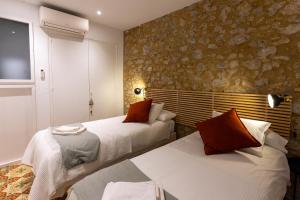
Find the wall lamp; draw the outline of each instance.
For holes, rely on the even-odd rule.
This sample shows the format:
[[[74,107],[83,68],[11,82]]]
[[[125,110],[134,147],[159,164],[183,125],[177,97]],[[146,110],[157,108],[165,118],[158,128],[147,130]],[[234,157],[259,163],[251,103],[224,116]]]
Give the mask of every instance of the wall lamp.
[[[140,95],[144,89],[142,88],[135,88],[134,91],[135,95]]]
[[[284,95],[268,94],[268,102],[270,107],[273,108],[277,107],[283,102],[290,102],[292,98],[291,96],[285,95]]]

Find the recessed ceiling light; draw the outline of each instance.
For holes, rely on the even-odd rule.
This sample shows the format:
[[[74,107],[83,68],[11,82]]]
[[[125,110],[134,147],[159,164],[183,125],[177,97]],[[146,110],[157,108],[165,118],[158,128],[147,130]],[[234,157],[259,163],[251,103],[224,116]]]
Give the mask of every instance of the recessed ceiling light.
[[[97,13],[97,15],[101,15],[103,13],[99,10],[95,13]]]

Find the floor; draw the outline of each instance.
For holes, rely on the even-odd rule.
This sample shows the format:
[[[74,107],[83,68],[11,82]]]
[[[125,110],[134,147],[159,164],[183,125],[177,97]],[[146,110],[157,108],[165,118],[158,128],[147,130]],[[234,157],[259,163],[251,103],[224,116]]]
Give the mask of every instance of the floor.
[[[34,175],[30,166],[19,164],[21,165],[12,165],[2,168],[0,168],[0,200],[28,200],[29,193],[34,179]],[[53,200],[65,200],[66,198],[66,194],[64,197],[55,199]]]
[[[2,168],[0,168],[0,200],[27,200],[34,177],[31,167],[24,165],[12,165]]]
[[[28,200],[28,196],[34,179],[34,175],[31,167],[24,165],[12,165],[2,168],[0,168],[0,200]],[[292,198],[292,188],[290,187],[289,186],[288,191],[285,200],[291,200]],[[299,194],[296,198],[297,200],[300,199],[300,195]],[[55,200],[64,200],[65,198],[64,196],[63,198],[57,199]],[[297,189],[300,189],[300,188],[297,187]]]

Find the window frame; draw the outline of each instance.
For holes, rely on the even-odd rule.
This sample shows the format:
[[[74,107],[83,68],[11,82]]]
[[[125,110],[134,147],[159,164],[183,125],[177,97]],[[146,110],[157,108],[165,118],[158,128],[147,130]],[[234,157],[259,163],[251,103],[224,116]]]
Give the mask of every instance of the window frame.
[[[12,21],[28,24],[29,32],[29,37],[30,63],[30,78],[32,78],[27,80],[19,79],[0,79],[0,86],[10,85],[34,85],[35,81],[35,76],[34,78],[35,73],[34,60],[34,45],[33,36],[34,38],[33,29],[33,23],[27,20],[13,17],[9,17],[0,15],[0,19],[1,18]]]

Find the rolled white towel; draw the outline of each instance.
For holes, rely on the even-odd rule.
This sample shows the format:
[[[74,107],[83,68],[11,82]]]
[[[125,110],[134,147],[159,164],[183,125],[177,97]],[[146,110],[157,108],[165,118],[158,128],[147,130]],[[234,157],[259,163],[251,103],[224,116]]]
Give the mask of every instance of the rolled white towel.
[[[104,191],[103,195],[102,200],[121,200],[119,199],[126,200],[152,200],[165,199],[160,197],[164,194],[160,194],[160,189],[158,189],[155,183],[151,181],[147,182],[112,182],[108,183]]]

